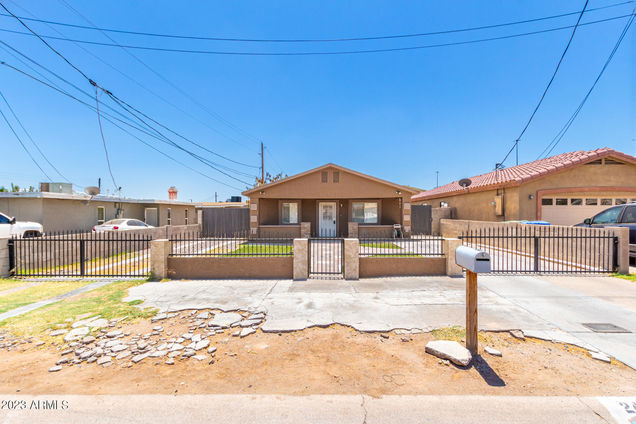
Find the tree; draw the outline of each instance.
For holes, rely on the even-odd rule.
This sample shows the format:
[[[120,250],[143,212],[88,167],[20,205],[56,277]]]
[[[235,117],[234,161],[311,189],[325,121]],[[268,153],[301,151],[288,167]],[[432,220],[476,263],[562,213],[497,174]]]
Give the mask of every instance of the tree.
[[[260,178],[259,177],[255,178],[255,182],[254,187],[256,187],[273,182],[281,180],[288,177],[288,175],[281,172],[275,175],[273,175],[268,172],[266,172],[264,180]]]

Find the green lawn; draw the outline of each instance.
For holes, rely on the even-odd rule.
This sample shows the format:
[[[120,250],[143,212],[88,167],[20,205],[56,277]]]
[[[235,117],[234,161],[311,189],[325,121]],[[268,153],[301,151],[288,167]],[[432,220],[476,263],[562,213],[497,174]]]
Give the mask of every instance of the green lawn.
[[[402,248],[391,242],[384,242],[376,243],[370,242],[372,243],[361,243],[360,246],[365,247],[375,248],[394,249],[402,249]]]
[[[280,255],[285,254],[291,254],[293,251],[293,247],[288,245],[276,245],[253,243],[246,243],[241,245],[235,250],[231,251],[226,254],[221,256],[235,256],[239,255],[244,256],[260,256],[268,254],[276,254]]]
[[[122,299],[126,296],[129,288],[146,282],[146,280],[131,280],[115,282],[101,287],[43,307],[19,316],[0,321],[0,329],[7,330],[17,335],[26,336],[37,336],[50,329],[57,328],[62,325],[68,326],[67,318],[74,318],[79,315],[87,314],[98,315],[106,319],[129,317],[126,319],[148,318],[156,313],[156,308],[149,308],[141,309],[135,306],[142,301],[123,302]],[[79,282],[72,282],[77,286]]]
[[[614,277],[624,279],[630,281],[636,282],[636,274],[620,274],[616,273],[611,275]]]
[[[38,301],[47,299],[70,291],[90,283],[90,281],[48,281],[36,286],[14,292],[6,295],[0,296],[0,313]],[[0,280],[1,283],[7,280]],[[26,281],[22,283],[28,284]]]
[[[23,286],[27,286],[25,285],[31,284],[31,282],[17,279],[0,279],[0,292],[18,287]]]

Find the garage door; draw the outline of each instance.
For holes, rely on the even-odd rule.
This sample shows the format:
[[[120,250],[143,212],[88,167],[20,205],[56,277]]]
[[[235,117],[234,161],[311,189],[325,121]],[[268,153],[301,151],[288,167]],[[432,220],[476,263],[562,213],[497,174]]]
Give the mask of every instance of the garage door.
[[[549,222],[554,225],[574,225],[583,222],[584,219],[592,217],[598,213],[614,205],[626,204],[629,201],[636,201],[636,199],[609,196],[605,197],[578,197],[558,196],[542,198],[541,213],[541,219]]]

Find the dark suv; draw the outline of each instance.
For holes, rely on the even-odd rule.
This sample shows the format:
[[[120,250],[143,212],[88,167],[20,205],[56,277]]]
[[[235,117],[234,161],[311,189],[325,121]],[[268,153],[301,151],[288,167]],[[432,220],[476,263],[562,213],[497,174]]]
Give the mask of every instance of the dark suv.
[[[631,202],[626,204],[612,207],[605,210],[599,213],[592,218],[585,219],[583,223],[576,225],[579,226],[598,228],[608,226],[624,226],[629,228],[630,257],[636,258],[636,202]]]

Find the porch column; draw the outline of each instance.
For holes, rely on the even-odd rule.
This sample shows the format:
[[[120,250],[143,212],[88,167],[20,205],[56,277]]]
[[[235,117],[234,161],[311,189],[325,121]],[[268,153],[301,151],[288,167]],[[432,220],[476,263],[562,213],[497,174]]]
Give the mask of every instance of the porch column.
[[[301,226],[300,233],[301,238],[307,238],[307,239],[311,237],[311,222],[301,222]]]
[[[250,199],[250,224],[249,222],[250,230],[250,236],[258,236],[258,199]]]
[[[410,201],[404,201],[403,204],[402,215],[403,213],[403,231],[405,236],[410,236],[411,230],[411,205]]]
[[[359,280],[359,239],[355,238],[348,238],[344,240],[344,278],[347,280]]]
[[[359,234],[358,229],[359,224],[356,222],[348,222],[348,231],[347,236],[350,238],[359,238]]]

